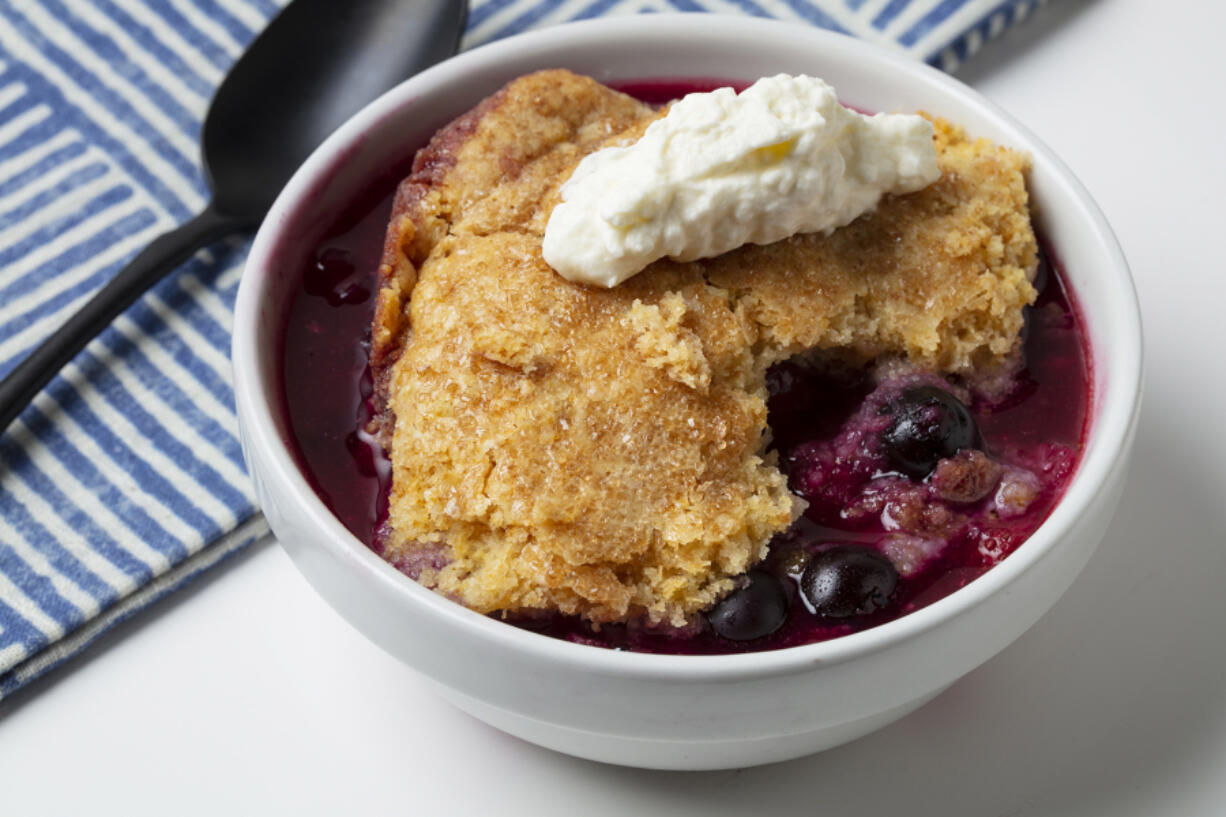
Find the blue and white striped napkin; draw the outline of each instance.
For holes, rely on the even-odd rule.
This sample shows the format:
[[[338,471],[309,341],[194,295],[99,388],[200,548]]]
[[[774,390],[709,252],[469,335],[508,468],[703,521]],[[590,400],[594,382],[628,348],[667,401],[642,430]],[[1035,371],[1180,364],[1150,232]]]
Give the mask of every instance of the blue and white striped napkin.
[[[100,633],[266,533],[245,474],[237,439],[228,351],[233,302],[249,237],[236,237],[202,252],[133,307],[71,364],[0,439],[0,699],[88,645]],[[0,0],[0,376],[8,373],[23,356],[149,241],[202,209],[208,195],[198,160],[198,134],[212,92],[240,51],[288,0]],[[1044,0],[472,0],[466,47],[565,20],[660,11],[701,11],[774,17],[860,36],[952,71],[984,42],[1027,16]]]

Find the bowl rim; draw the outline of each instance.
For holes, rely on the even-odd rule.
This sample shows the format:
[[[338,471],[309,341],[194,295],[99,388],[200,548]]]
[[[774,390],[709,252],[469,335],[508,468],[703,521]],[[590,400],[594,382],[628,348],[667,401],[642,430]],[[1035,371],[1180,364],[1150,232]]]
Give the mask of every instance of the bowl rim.
[[[236,301],[232,354],[236,400],[245,446],[259,447],[268,477],[286,489],[296,512],[323,532],[319,538],[331,554],[389,592],[403,595],[416,610],[493,648],[510,649],[542,663],[621,677],[676,681],[719,679],[728,681],[794,674],[882,651],[965,614],[1016,581],[1070,533],[1081,512],[1124,465],[1122,456],[1134,431],[1140,406],[1143,360],[1139,304],[1125,257],[1100,208],[1066,165],[1039,138],[1007,112],[961,82],[917,60],[849,36],[780,21],[703,13],[683,13],[606,18],[567,23],[520,34],[467,51],[412,77],[357,113],[312,154],[278,196],[256,237],[246,263]],[[826,641],[766,651],[713,655],[683,655],[625,652],[579,644],[517,628],[470,610],[427,589],[400,573],[354,537],[313,492],[278,430],[276,378],[262,379],[259,364],[260,300],[266,279],[273,275],[269,261],[299,202],[346,152],[361,144],[365,132],[427,91],[461,82],[472,72],[560,44],[586,43],[595,48],[629,38],[666,40],[678,37],[801,38],[840,61],[863,62],[914,75],[981,111],[1025,147],[1036,165],[1044,163],[1084,222],[1085,236],[1115,275],[1111,290],[1117,296],[1109,307],[1125,329],[1108,350],[1094,347],[1092,360],[1111,355],[1111,379],[1093,399],[1099,411],[1091,421],[1087,450],[1063,497],[1040,527],[1010,556],[968,584],[928,606],[871,629]]]

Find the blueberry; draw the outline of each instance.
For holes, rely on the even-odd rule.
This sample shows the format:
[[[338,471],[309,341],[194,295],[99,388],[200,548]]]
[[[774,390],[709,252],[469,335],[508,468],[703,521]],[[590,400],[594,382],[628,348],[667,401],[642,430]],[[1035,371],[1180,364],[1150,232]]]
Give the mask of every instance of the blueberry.
[[[883,450],[891,467],[914,479],[922,479],[928,476],[940,460],[954,455],[960,450],[980,447],[980,434],[974,419],[966,406],[949,392],[933,386],[916,386],[904,390],[900,397],[888,404],[888,410],[893,416],[893,421],[882,434],[881,439]]]
[[[831,618],[841,618],[872,613],[888,605],[898,584],[898,574],[891,561],[873,548],[851,545],[842,545],[820,551],[813,555],[801,578],[801,591],[819,616]]]
[[[787,598],[780,583],[773,575],[760,571],[751,571],[747,575],[748,582],[717,603],[707,617],[714,632],[723,638],[736,641],[747,641],[767,636],[779,629],[786,619],[788,610]]]

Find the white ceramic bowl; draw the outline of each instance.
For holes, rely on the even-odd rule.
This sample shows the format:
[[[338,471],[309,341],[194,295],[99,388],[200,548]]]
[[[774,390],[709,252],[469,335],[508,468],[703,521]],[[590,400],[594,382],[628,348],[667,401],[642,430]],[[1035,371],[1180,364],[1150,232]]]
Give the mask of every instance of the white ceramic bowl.
[[[441,695],[486,722],[530,741],[578,756],[633,766],[698,769],[754,765],[800,756],[856,738],[910,712],[1008,645],[1034,623],[1068,587],[1098,544],[1118,500],[1134,433],[1140,393],[1141,340],[1138,309],[1126,262],[1101,213],[1068,169],[1027,129],[972,90],[933,69],[852,39],[793,24],[706,15],[649,15],[559,26],[478,48],[416,76],[359,113],[320,148],[286,186],[255,240],[238,295],[233,351],[239,419],[245,452],[263,510],[281,542],[315,589],[362,633],[436,682]],[[1038,225],[1054,248],[1083,309],[1093,351],[1093,421],[1084,459],[1063,500],[1040,529],[1009,558],[966,587],[917,612],[874,629],[823,643],[769,652],[722,656],[677,656],[622,653],[550,639],[476,614],[413,583],[367,549],[340,524],[310,488],[285,445],[289,434],[279,410],[278,331],[294,273],[277,263],[387,167],[426,141],[433,131],[515,76],[546,67],[564,67],[605,80],[684,78],[751,79],[780,72],[814,74],[832,82],[846,103],[868,110],[930,111],[1034,157],[1030,183]]]

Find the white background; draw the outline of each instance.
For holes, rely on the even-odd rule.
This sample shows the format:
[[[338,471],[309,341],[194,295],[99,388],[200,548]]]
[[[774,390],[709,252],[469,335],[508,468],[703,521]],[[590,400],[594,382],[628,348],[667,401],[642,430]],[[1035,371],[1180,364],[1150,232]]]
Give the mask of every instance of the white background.
[[[1226,4],[1188,0],[1055,0],[1028,22],[987,47],[958,74],[1023,120],[1063,157],[1097,198],[1122,242],[1139,286],[1147,334],[1147,388],[1134,466],[1121,510],[1100,550],[1065,598],[1023,639],[909,718],[859,741],[814,757],[763,768],[713,773],[647,773],[570,759],[502,735],[442,703],[420,677],[368,643],[315,596],[276,544],[266,542],[101,640],[88,653],[0,705],[0,814],[419,814],[568,815],[897,814],[951,817],[1226,815],[1226,374],[1217,337],[1226,321],[1226,204]]]

